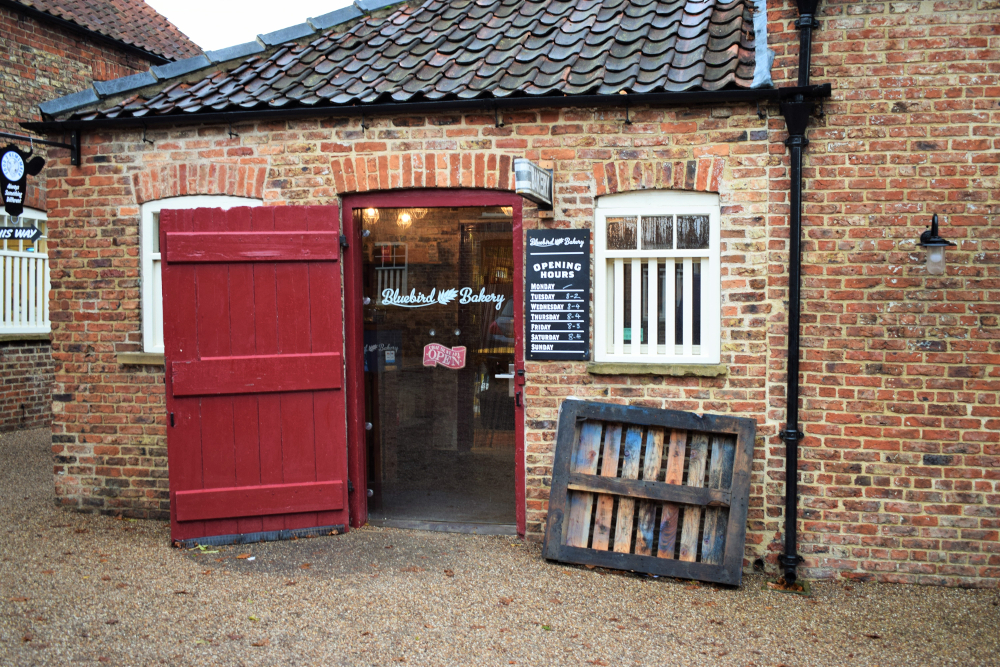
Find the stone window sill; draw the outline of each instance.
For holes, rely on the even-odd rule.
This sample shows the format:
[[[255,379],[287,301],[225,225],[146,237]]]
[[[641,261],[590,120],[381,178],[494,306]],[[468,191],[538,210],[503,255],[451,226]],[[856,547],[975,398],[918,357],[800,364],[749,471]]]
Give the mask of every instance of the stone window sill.
[[[0,334],[0,343],[6,342],[29,341],[38,340],[51,341],[51,333],[6,333],[4,334]]]
[[[710,365],[696,364],[657,364],[592,362],[587,365],[588,373],[596,375],[655,375],[679,377],[695,376],[702,377],[721,377],[727,375],[728,370],[725,364]]]
[[[144,365],[165,366],[164,353],[116,353],[116,362],[121,365]]]

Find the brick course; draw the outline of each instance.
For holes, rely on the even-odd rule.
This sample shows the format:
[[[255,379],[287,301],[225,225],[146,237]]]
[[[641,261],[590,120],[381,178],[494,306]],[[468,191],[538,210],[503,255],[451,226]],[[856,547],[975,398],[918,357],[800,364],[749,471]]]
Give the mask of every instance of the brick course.
[[[25,134],[19,122],[42,120],[37,107],[39,103],[84,89],[94,80],[106,80],[147,70],[152,63],[134,55],[115,50],[104,42],[96,42],[77,32],[27,16],[7,6],[0,6],[0,131]],[[52,421],[48,388],[51,384],[53,364],[50,351],[47,360],[40,359],[49,344],[36,342],[0,343],[0,360],[27,356],[31,359],[19,364],[0,361],[3,372],[0,383],[0,430],[46,426]],[[44,173],[38,177],[28,179],[26,205],[36,209],[47,210],[45,190],[40,186]],[[44,157],[48,154],[45,146],[37,145],[33,149]],[[9,141],[0,138],[0,147]],[[26,404],[27,418],[21,407]]]
[[[162,368],[118,366],[115,354],[140,350],[138,204],[166,193],[259,195],[270,205],[331,203],[346,192],[413,187],[509,188],[509,160],[516,157],[556,161],[555,221],[542,223],[527,203],[524,226],[591,227],[595,195],[658,188],[718,191],[722,202],[722,356],[728,374],[717,378],[589,375],[583,363],[526,363],[527,516],[529,537],[539,538],[544,526],[557,405],[568,395],[639,405],[752,416],[758,423],[747,538],[747,562],[760,556],[773,566],[781,547],[785,449],[777,434],[784,420],[789,175],[784,123],[775,109],[733,105],[630,109],[631,126],[624,124],[625,109],[538,110],[504,114],[501,128],[490,113],[368,118],[368,130],[355,119],[237,123],[234,138],[223,125],[150,130],[151,146],[133,129],[86,134],[84,166],[70,169],[66,159],[49,169],[54,343],[57,364],[54,439],[60,502],[84,509],[157,517],[167,512]],[[1000,579],[1000,328],[1000,233],[997,227],[1000,99],[1000,14],[992,2],[828,2],[824,2],[814,50],[813,83],[833,82],[834,97],[811,123],[806,153],[801,418],[800,529],[804,576],[994,587]],[[789,85],[797,75],[796,11],[791,2],[769,2],[770,44],[777,52],[774,75],[777,85]],[[942,217],[942,234],[961,245],[950,251],[948,276],[926,276],[916,239],[934,212]]]

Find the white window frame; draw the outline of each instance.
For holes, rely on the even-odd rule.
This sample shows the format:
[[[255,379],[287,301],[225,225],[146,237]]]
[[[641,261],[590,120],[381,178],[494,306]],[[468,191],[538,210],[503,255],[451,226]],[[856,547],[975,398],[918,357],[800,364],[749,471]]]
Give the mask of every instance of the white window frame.
[[[36,209],[25,208],[15,225],[7,214],[0,209],[0,226],[23,226],[41,221],[42,235],[28,251],[24,249],[25,242],[21,240],[0,240],[0,312],[0,334],[45,334],[51,331],[49,308],[50,280],[48,252],[37,252],[38,245],[47,240],[47,213]]]
[[[662,191],[647,191],[604,196],[599,199],[595,210],[594,321],[594,361],[601,362],[664,364],[719,364],[721,353],[721,330],[720,199],[718,194]],[[623,264],[634,260],[659,266],[666,264],[668,276],[678,260],[682,263],[685,298],[683,344],[675,344],[673,351],[664,341],[656,341],[658,326],[648,326],[647,341],[637,345],[624,341],[624,308],[614,308],[611,282],[616,274],[621,281]],[[709,248],[696,250],[642,250],[642,216],[706,215],[709,219]],[[636,250],[607,250],[607,217],[637,217]],[[701,346],[692,346],[692,265],[695,258],[701,261]],[[657,300],[656,287],[658,280],[653,280],[648,287],[648,322],[658,322]],[[666,336],[669,341],[674,337],[674,309],[666,308]],[[641,271],[632,271],[632,293],[642,293]],[[630,322],[642,316],[641,299],[633,299]],[[677,226],[675,217],[673,232],[676,246]],[[672,280],[667,293],[673,294]],[[649,274],[656,276],[658,269]]]
[[[194,195],[169,198],[147,202],[140,207],[140,234],[141,256],[140,278],[141,288],[143,351],[147,353],[164,353],[161,256],[157,251],[158,214],[163,210],[206,208],[228,209],[238,207],[258,207],[263,205],[263,200],[223,195]]]

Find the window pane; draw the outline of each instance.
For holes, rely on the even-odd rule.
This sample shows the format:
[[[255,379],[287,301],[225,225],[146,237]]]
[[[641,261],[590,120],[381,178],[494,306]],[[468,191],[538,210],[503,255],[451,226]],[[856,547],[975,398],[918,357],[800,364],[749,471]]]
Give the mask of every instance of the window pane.
[[[692,325],[692,345],[701,345],[701,261],[694,261],[692,268],[693,289],[692,290],[692,314],[693,318]]]
[[[642,219],[642,250],[673,249],[673,216],[644,216]]]
[[[153,236],[152,241],[152,253],[160,253],[160,212],[154,212],[153,215],[152,231],[151,232]]]
[[[683,262],[677,261],[675,264],[675,344],[679,346],[684,343],[683,336],[683,327],[684,323],[683,318],[684,307],[683,300]]]
[[[659,294],[658,307],[658,317],[657,340],[661,344],[666,343],[666,321],[667,305],[666,301],[667,295],[666,285],[667,275],[667,265],[661,261],[658,265],[658,290]],[[672,350],[667,350],[668,353],[672,353]]]
[[[638,337],[640,343],[648,343],[647,327],[649,326],[648,320],[649,298],[648,280],[649,266],[647,262],[641,261],[641,283],[642,287],[641,304],[641,331]]]
[[[611,217],[607,218],[607,249],[612,250],[624,250],[637,249],[636,217],[631,216],[627,217]]]
[[[677,234],[677,245],[678,249],[707,249],[709,246],[709,217],[702,215],[686,215],[677,217],[677,223],[678,227]]]
[[[623,297],[624,319],[624,328],[623,341],[627,344],[631,343],[632,324],[631,319],[632,285],[631,277],[632,263],[627,261],[623,265]]]

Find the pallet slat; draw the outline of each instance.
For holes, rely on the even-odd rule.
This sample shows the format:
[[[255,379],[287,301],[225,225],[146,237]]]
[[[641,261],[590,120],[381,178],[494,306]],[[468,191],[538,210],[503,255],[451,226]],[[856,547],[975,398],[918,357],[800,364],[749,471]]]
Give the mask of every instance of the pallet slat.
[[[613,551],[620,553],[627,553],[631,552],[632,528],[635,506],[635,500],[628,497],[622,497],[619,502]],[[621,479],[638,479],[642,440],[642,431],[640,427],[633,426],[627,429],[625,440]]]
[[[674,558],[680,510],[679,506],[673,503],[665,503],[662,508],[658,551],[657,556],[663,558]],[[671,431],[665,480],[665,485],[680,485],[683,479],[684,462],[686,453],[687,431],[675,429]],[[674,490],[681,487],[666,486]]]
[[[607,551],[609,545],[611,522],[615,496],[606,493],[598,496],[592,549]],[[611,478],[616,478],[621,449],[622,424],[608,424],[605,432],[603,458],[600,473],[602,477]]]
[[[578,491],[572,493],[569,500],[570,508],[565,540],[567,545],[586,548],[589,535],[589,528],[594,496],[593,492]],[[573,472],[591,475],[596,474],[601,441],[602,424],[598,422],[585,422],[581,427],[580,435],[576,453],[573,459]]]
[[[728,521],[729,510],[725,508],[710,507],[706,512],[702,551],[702,561],[707,563],[716,564],[721,563],[725,546],[725,528]],[[729,488],[731,481],[731,474],[735,449],[727,438],[717,435],[712,437],[712,453],[709,474],[709,489]]]
[[[658,503],[648,500],[642,500],[639,504],[639,513],[635,553],[648,556],[652,554],[656,509]],[[664,435],[663,429],[657,428],[650,428],[647,434],[642,479],[646,481],[656,481],[662,462]]]
[[[680,549],[680,560],[693,563],[697,557],[699,532],[702,509],[697,506],[685,507]],[[706,463],[708,444],[708,435],[703,433],[697,433],[692,436],[691,451],[688,467],[688,478],[687,485],[693,487],[702,487],[704,483],[704,475]]]

